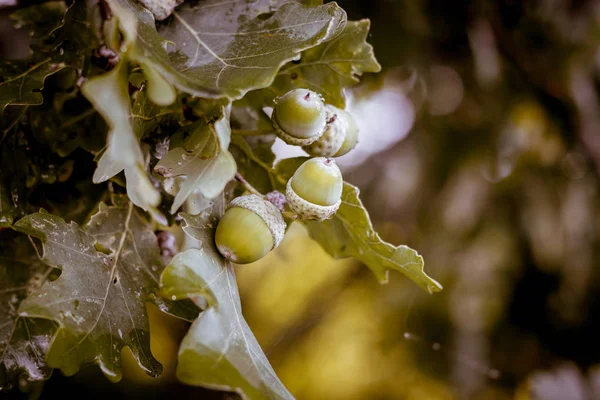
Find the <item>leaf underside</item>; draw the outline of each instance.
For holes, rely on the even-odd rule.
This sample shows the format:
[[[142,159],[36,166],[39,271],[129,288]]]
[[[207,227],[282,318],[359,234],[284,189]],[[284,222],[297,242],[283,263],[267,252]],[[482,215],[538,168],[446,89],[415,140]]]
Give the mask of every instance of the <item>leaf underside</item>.
[[[400,271],[430,293],[438,292],[442,289],[441,285],[424,272],[424,262],[422,257],[414,250],[404,245],[394,246],[382,240],[372,226],[367,212],[359,198],[359,189],[345,182],[342,195],[342,202],[334,217],[321,223],[311,222],[305,222],[311,236],[330,254],[336,258],[354,257],[370,268],[381,283],[387,283],[390,270]]]
[[[129,73],[126,61],[121,61],[113,70],[90,80],[82,87],[82,92],[104,118],[110,127],[107,148],[99,160],[93,179],[95,183],[103,182],[123,171],[125,175],[128,195],[132,202],[143,209],[152,212],[158,219],[162,220],[156,208],[160,200],[160,195],[150,180],[146,171],[144,156],[138,139],[133,129],[131,119],[131,109],[128,88]]]
[[[309,230],[310,235],[331,255],[336,258],[353,257],[369,267],[381,283],[387,283],[389,270],[396,270],[401,272],[430,293],[441,291],[443,287],[424,272],[424,262],[422,257],[414,250],[406,246],[394,246],[382,240],[373,228],[370,218],[359,197],[359,189],[345,182],[342,194],[342,202],[334,217],[323,222],[303,221]],[[286,182],[307,158],[302,157],[283,160],[276,165],[276,175],[281,178],[280,182]]]

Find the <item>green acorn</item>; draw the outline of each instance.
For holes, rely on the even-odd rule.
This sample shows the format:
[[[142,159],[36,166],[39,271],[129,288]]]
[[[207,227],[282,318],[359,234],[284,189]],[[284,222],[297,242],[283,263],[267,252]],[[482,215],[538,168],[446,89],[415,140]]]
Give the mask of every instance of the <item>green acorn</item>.
[[[295,89],[288,92],[275,100],[275,106],[271,118],[278,137],[290,145],[306,146],[314,142],[322,135],[325,128],[327,117],[324,102],[320,95],[307,89]]]
[[[346,111],[331,105],[326,105],[327,117],[327,123],[324,131],[321,137],[310,145],[302,147],[306,152],[312,156],[333,157],[338,157],[344,155],[354,148],[358,140],[358,128],[352,116]]]
[[[343,187],[343,182],[341,173],[334,160],[330,158],[317,157],[304,162],[296,171],[292,177],[287,183],[286,192],[286,198],[290,208],[302,219],[322,221],[333,216],[341,204],[341,195]]]
[[[280,211],[271,203],[256,195],[247,195],[238,197],[232,200],[227,210],[219,222],[216,231],[215,240],[218,251],[227,259],[238,264],[247,264],[258,260],[266,255],[270,251],[278,246],[284,236],[286,226]]]

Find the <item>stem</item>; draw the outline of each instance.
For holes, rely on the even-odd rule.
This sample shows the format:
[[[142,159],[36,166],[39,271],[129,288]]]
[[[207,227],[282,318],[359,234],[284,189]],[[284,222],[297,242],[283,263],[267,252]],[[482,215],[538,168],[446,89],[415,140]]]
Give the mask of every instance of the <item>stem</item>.
[[[249,183],[239,172],[236,172],[235,178],[244,186],[246,190],[253,194],[260,196],[262,198],[264,198],[264,196]]]
[[[79,115],[70,119],[63,123],[60,127],[60,129],[63,129],[81,121],[95,114],[96,110],[92,107]]]
[[[289,211],[287,210],[282,212],[282,216],[287,219],[293,220],[297,220],[298,219],[298,215],[292,211]]]
[[[39,259],[39,261],[43,263],[44,262],[43,258],[40,253],[33,239],[29,234],[28,237],[28,238],[31,244],[34,249],[38,259]]]
[[[266,135],[274,133],[274,131],[272,130],[249,130],[235,129],[231,129],[232,134],[236,135],[245,136],[257,136]]]

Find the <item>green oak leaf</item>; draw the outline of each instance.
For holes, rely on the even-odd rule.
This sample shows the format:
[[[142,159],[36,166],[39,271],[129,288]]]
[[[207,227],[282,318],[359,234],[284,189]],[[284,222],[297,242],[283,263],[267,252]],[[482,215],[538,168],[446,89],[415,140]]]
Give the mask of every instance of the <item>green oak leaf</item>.
[[[220,106],[216,115],[208,119],[204,119],[183,128],[187,137],[180,146],[172,148],[159,162],[155,167],[155,171],[167,178],[179,176],[186,176],[185,181],[181,183],[179,190],[176,195],[170,213],[175,213],[183,204],[188,197],[195,191],[200,193],[207,198],[214,198],[222,192],[226,184],[235,177],[236,169],[236,162],[228,150],[231,133],[229,123],[229,107]]]
[[[10,232],[2,232],[0,236],[0,391],[9,389],[17,383],[18,379],[25,379],[31,381],[41,381],[47,378],[51,372],[51,368],[46,365],[44,358],[55,330],[56,326],[52,321],[19,317],[18,310],[21,303],[47,280],[50,274],[54,269],[43,264],[35,255],[35,251],[26,236]]]
[[[422,257],[414,250],[404,245],[394,246],[382,240],[374,230],[367,212],[359,198],[359,189],[347,183],[344,183],[341,205],[334,217],[321,223],[307,221],[303,222],[308,227],[311,237],[321,244],[324,249],[335,258],[353,257],[362,262],[371,269],[381,283],[387,283],[389,270],[395,270],[400,271],[424,289],[431,293],[442,290],[442,286],[424,272],[424,262]]]
[[[268,87],[272,82],[278,70],[287,62],[298,58],[300,52],[317,45],[338,35],[346,24],[346,14],[335,2],[317,6],[309,6],[298,2],[262,0],[243,0],[223,2],[219,0],[184,3],[166,20],[156,28],[154,18],[148,10],[130,0],[108,0],[112,10],[121,22],[121,26],[133,43],[131,57],[139,62],[151,65],[173,85],[183,91],[201,97],[226,97],[238,99],[250,90]]]
[[[133,223],[130,228],[131,242],[126,241],[124,250],[120,253],[125,264],[131,264],[136,272],[145,273],[150,279],[150,285],[148,290],[152,290],[159,281],[160,272],[165,269],[152,225],[146,223],[133,209]],[[98,212],[90,218],[83,230],[92,235],[101,248],[108,249],[114,254],[118,253],[118,243],[114,240],[115,230],[123,232],[127,229],[125,223],[131,206],[126,195],[117,196],[113,195],[112,201],[115,206],[108,207],[101,202]],[[151,293],[151,298],[159,307],[164,312],[188,321],[195,319],[198,314],[198,310],[190,301],[176,302],[165,301]],[[131,251],[129,255],[127,248]]]
[[[104,182],[124,170],[128,196],[134,204],[149,212],[160,222],[165,222],[164,218],[156,208],[160,201],[160,194],[150,180],[145,168],[145,162],[139,141],[132,127],[130,99],[128,90],[129,78],[127,62],[123,59],[114,69],[106,73],[95,77],[86,82],[82,87],[83,94],[93,105],[96,110],[104,117],[110,128],[108,139],[107,148],[98,161],[98,166],[92,178],[95,183]]]
[[[400,271],[424,289],[431,293],[441,291],[443,287],[424,272],[424,262],[422,257],[414,250],[404,245],[396,246],[383,241],[373,227],[367,211],[360,200],[358,187],[344,183],[341,205],[333,218],[322,222],[302,221],[307,227],[311,236],[315,240],[331,255],[335,258],[341,258],[352,257],[360,261],[370,268],[378,280],[383,284],[388,282],[389,269]],[[286,182],[300,165],[309,158],[303,157],[283,160],[277,164],[275,173],[280,178],[279,182]]]
[[[51,58],[47,58],[34,63],[29,60],[8,60],[0,61],[0,113],[3,113],[7,105],[20,106],[39,105],[43,103],[43,98],[41,92],[47,77],[54,74],[66,67],[65,63],[54,63]]]
[[[0,64],[0,115],[8,105],[21,106],[40,105],[44,101],[41,92],[48,77],[68,67],[78,70],[83,68],[85,59],[97,45],[98,40],[93,30],[94,25],[87,3],[79,0],[68,7],[62,2],[52,2],[31,6],[17,11],[11,15],[18,27],[29,30],[32,38],[31,42],[32,56],[22,60],[3,60]]]
[[[374,55],[372,46],[366,42],[370,26],[370,21],[365,19],[358,21],[348,21],[341,34],[331,40],[302,52],[300,61],[286,64],[278,73],[274,82],[269,88],[249,94],[251,99],[256,99],[261,104],[269,104],[274,97],[281,95],[295,88],[308,88],[321,94],[327,103],[345,109],[346,101],[343,89],[353,86],[359,82],[358,77],[367,72],[379,72],[381,68]]]
[[[107,43],[116,51],[120,52],[120,58],[139,64],[146,82],[147,97],[158,106],[169,106],[177,99],[177,92],[171,84],[161,73],[157,66],[148,59],[149,53],[138,44],[144,42],[143,37],[145,33],[150,32],[150,38],[153,45],[162,45],[165,40],[156,34],[153,17],[148,10],[137,3],[129,0],[115,0],[109,2],[112,11],[118,18],[106,22],[112,26]],[[119,27],[124,39],[120,45],[118,36]],[[164,49],[160,49],[163,54]]]
[[[145,305],[145,301],[153,301],[163,267],[160,251],[152,226],[143,219],[132,204],[122,202],[117,206],[107,206],[101,203],[99,211],[82,227],[73,222],[67,223],[59,217],[46,213],[30,214],[15,223],[15,229],[41,240],[44,248],[43,260],[46,264],[63,270],[59,278],[42,286],[39,290],[24,300],[19,309],[20,315],[53,320],[60,324],[46,358],[49,366],[61,369],[67,376],[76,373],[82,364],[97,363],[109,379],[117,380],[121,378],[121,351],[126,345],[130,348],[136,360],[149,375],[158,376],[163,368],[150,352],[148,322]]]
[[[243,399],[294,399],[276,375],[242,315],[240,300],[232,265],[219,255],[213,244],[216,221],[221,211],[218,203],[211,212],[202,212],[197,215],[182,214],[186,224],[184,231],[201,244],[201,249],[190,249],[176,255],[163,273],[161,279],[162,291],[163,295],[189,298],[206,308],[194,322],[181,344],[178,356],[177,377],[183,383],[215,389],[239,392]]]
[[[16,11],[9,16],[16,21],[17,28],[29,30],[31,37],[30,47],[35,55],[40,54],[50,57],[56,62],[64,62],[74,69],[82,69],[85,57],[91,55],[92,50],[97,48],[99,40],[93,28],[99,28],[100,21],[93,18],[93,9],[84,1],[74,1],[67,7],[63,1],[53,1],[34,5]]]
[[[73,1],[65,13],[60,29],[56,29],[56,34],[61,44],[56,46],[57,50],[52,55],[54,57],[63,61],[71,68],[75,69],[80,74],[86,67],[86,60],[99,45],[99,39],[97,33],[100,29],[101,23],[99,19],[95,17],[88,3],[84,1]]]

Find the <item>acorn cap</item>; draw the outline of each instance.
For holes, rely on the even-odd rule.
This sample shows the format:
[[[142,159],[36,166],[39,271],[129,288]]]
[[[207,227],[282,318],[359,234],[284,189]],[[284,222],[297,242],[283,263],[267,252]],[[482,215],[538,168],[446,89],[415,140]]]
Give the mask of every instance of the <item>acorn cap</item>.
[[[286,199],[291,209],[303,219],[321,221],[332,217],[337,211],[341,203],[341,199],[332,205],[328,206],[317,205],[306,200],[299,196],[292,188],[291,179],[287,181],[286,190]]]
[[[304,150],[309,154],[314,156],[329,157],[335,156],[342,146],[344,142],[348,125],[341,110],[334,106],[330,105],[326,105],[326,116],[327,122],[322,135],[315,141],[311,144],[303,147]]]
[[[275,205],[263,199],[257,195],[252,194],[248,195],[242,196],[233,199],[227,208],[238,207],[246,209],[258,215],[265,222],[271,233],[273,240],[273,249],[277,247],[283,239],[286,225],[282,215]]]

